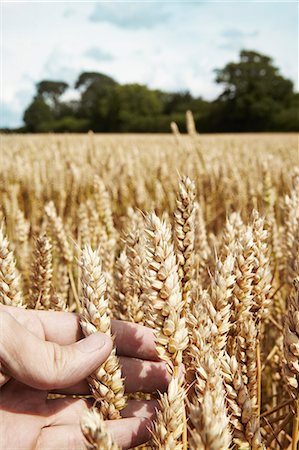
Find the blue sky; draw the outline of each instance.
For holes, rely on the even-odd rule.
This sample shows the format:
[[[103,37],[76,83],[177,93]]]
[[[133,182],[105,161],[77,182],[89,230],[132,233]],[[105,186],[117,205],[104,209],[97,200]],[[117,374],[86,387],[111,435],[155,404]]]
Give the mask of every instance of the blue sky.
[[[110,1],[103,2],[5,1],[1,0],[2,29],[1,50],[2,63],[1,98],[2,105],[0,126],[19,126],[22,122],[22,114],[34,94],[36,82],[46,78],[63,80],[73,85],[80,71],[98,71],[108,74],[121,83],[137,82],[146,84],[151,87],[167,90],[187,90],[206,99],[214,99],[222,89],[215,84],[213,69],[223,67],[228,61],[237,60],[239,51],[243,48],[256,50],[271,56],[283,75],[293,80],[298,90],[298,2],[224,1],[199,1],[120,2]],[[69,99],[76,94],[71,89],[66,95]]]

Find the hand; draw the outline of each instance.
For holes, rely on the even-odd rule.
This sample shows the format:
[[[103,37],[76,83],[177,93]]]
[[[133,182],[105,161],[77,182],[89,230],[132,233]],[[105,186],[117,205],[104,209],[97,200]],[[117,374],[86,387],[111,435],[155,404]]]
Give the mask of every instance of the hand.
[[[94,404],[92,400],[70,397],[90,394],[86,378],[107,359],[111,351],[112,340],[100,332],[83,339],[78,316],[72,313],[26,310],[0,305],[0,384],[1,388],[0,445],[1,450],[82,450],[86,448],[80,425],[84,412]],[[126,392],[152,392],[156,390],[165,391],[170,380],[165,364],[159,361],[155,349],[153,332],[146,327],[126,322],[112,321],[112,328],[125,382]],[[124,449],[136,446],[148,440],[150,436],[149,430],[157,405],[154,401],[129,401],[127,406],[122,412],[123,420],[107,421],[107,425],[115,441]],[[67,394],[66,398],[48,399],[48,393]]]

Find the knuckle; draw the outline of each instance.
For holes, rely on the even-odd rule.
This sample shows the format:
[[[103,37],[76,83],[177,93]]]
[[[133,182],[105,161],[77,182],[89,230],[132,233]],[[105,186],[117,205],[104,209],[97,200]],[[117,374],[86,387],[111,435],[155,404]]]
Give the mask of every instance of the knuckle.
[[[42,324],[38,318],[33,316],[27,315],[25,320],[24,325],[28,331],[29,331],[34,335],[39,338],[40,338],[44,339],[45,335],[44,330]]]
[[[49,357],[47,358],[48,368],[48,382],[52,389],[59,388],[57,387],[62,387],[66,378],[68,370],[68,365],[69,361],[67,356],[68,354],[63,348],[63,347],[58,344],[54,343],[48,343],[48,351]]]

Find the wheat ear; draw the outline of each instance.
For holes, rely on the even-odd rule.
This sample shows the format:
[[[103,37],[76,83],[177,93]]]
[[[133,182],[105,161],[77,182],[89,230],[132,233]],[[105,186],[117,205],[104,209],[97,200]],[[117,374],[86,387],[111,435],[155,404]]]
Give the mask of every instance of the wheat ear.
[[[92,251],[91,246],[85,246],[80,260],[81,274],[81,285],[82,291],[80,299],[82,307],[81,322],[82,330],[86,336],[98,331],[111,335],[111,322],[108,313],[108,301],[105,294],[106,288],[106,283],[102,270],[100,258],[97,251]],[[98,406],[99,410],[103,415],[104,419],[119,419],[121,410],[125,407],[126,402],[124,394],[124,386],[118,359],[114,348],[105,363],[93,374],[89,378],[89,383],[95,399],[99,402]]]
[[[176,209],[174,213],[174,226],[175,248],[178,264],[179,277],[180,277],[182,285],[182,297],[185,304],[190,301],[190,297],[191,283],[194,272],[194,254],[195,232],[195,183],[188,177],[183,177],[179,184],[179,191],[176,203]]]
[[[24,306],[24,302],[23,297],[21,292],[20,281],[20,276],[17,271],[16,266],[15,259],[13,253],[9,248],[9,243],[3,229],[3,223],[0,228],[0,302],[6,305],[20,307]]]
[[[183,305],[182,297],[173,246],[171,240],[171,231],[165,222],[160,220],[155,214],[149,214],[146,218],[146,226],[147,246],[146,255],[148,262],[147,270],[145,274],[144,301],[148,304],[149,308],[147,323],[154,331],[156,338],[156,347],[160,358],[166,361],[170,367],[178,367],[182,361],[182,352],[186,349],[188,342],[188,332],[186,326],[185,318],[181,316]]]
[[[186,113],[186,125],[187,131],[190,136],[196,136],[197,132],[196,129],[194,118],[191,110],[187,110]]]
[[[247,387],[244,384],[241,372],[240,367],[235,356],[230,357],[227,352],[221,360],[222,375],[224,380],[224,384],[226,391],[226,400],[231,423],[234,429],[235,443],[241,448],[252,448],[247,445],[253,446],[262,445],[260,432],[258,424],[257,417],[253,412],[251,399],[248,393]]]
[[[93,408],[84,415],[81,422],[81,429],[86,441],[87,449],[90,450],[119,450],[118,445],[114,443],[112,438],[106,427],[104,420],[101,414],[94,408]]]
[[[52,201],[45,206],[45,212],[49,221],[52,232],[55,239],[55,243],[57,247],[60,252],[60,257],[64,259],[65,262],[69,264],[73,261],[73,257],[71,249],[67,239],[63,224],[61,218],[57,214],[56,209]]]
[[[37,237],[35,244],[35,249],[33,255],[33,260],[31,272],[31,280],[30,303],[33,308],[40,308],[48,309],[51,301],[51,287],[53,271],[52,262],[52,247],[50,242],[45,233],[44,233]]]
[[[94,180],[94,197],[97,211],[99,215],[100,220],[105,227],[107,234],[109,239],[114,237],[116,231],[114,226],[110,198],[107,190],[106,189],[105,185],[99,176],[95,175]]]
[[[234,255],[236,248],[236,243],[242,235],[245,229],[245,226],[241,218],[240,213],[234,212],[227,218],[225,226],[222,235],[222,242],[220,256],[221,261],[226,258],[230,255]]]
[[[194,400],[189,405],[189,417],[194,429],[190,429],[191,439],[191,450],[201,449],[208,450],[221,450],[230,448],[232,437],[229,425],[229,419],[226,408],[225,401],[225,393],[218,363],[215,358],[212,365],[216,371],[210,372],[201,396]],[[201,380],[199,380],[197,374],[197,384],[201,384]],[[212,353],[209,356],[209,364],[211,363]],[[198,392],[197,387],[195,392]]]
[[[216,352],[223,352],[227,344],[227,340],[231,325],[230,319],[231,313],[231,299],[233,288],[235,281],[235,277],[233,273],[234,263],[234,259],[232,254],[225,259],[223,263],[219,260],[216,263],[216,269],[214,275],[211,279],[211,286],[210,301],[207,301],[206,306],[212,322],[218,331],[212,336],[213,343],[213,347]]]
[[[166,394],[162,394],[159,401],[159,409],[157,412],[157,416],[152,431],[152,443],[155,449],[164,450],[164,449],[175,450],[183,450],[183,445],[181,438],[183,433],[184,423],[184,398],[186,394],[181,381],[177,378],[172,378]]]
[[[134,322],[143,324],[144,320],[144,304],[142,295],[142,285],[144,278],[144,272],[146,264],[145,245],[144,233],[135,226],[134,226],[133,230],[126,235],[126,251],[128,258],[130,270],[129,271],[130,295],[130,299],[128,302],[128,311],[129,319]]]
[[[124,249],[116,260],[115,266],[114,281],[115,288],[113,294],[114,301],[113,302],[113,313],[115,318],[125,320],[129,320],[128,312],[130,297],[129,270],[129,262],[125,251]]]
[[[183,304],[173,245],[171,241],[171,229],[165,222],[160,220],[154,213],[146,216],[146,234],[147,238],[146,249],[147,266],[144,279],[144,302],[150,306],[147,321],[154,331],[156,339],[156,347],[160,358],[166,362],[172,371],[174,378],[170,384],[166,396],[161,396],[161,411],[157,418],[153,433],[153,440],[159,448],[171,448],[179,450],[187,448],[187,432],[184,401],[184,391],[179,378],[179,366],[182,361],[183,352],[188,344],[188,331],[186,325],[185,317],[182,317]],[[175,411],[175,422],[173,422],[168,410],[168,402],[171,406],[172,415]],[[172,443],[170,447],[165,446],[165,432]],[[173,434],[173,423],[176,423],[177,429]]]
[[[271,274],[268,251],[267,241],[268,237],[268,233],[264,226],[264,220],[259,215],[258,211],[253,211],[252,231],[253,233],[253,248],[254,262],[253,273],[252,292],[254,297],[254,301],[251,310],[258,322],[264,317],[270,304],[269,294],[271,287]]]
[[[235,271],[234,271],[236,279],[233,291],[233,305],[232,309],[233,315],[232,319],[236,322],[243,320],[246,315],[247,317],[253,304],[253,291],[252,293],[254,259],[253,244],[254,246],[252,230],[249,226],[236,244]]]
[[[17,246],[15,251],[18,259],[18,265],[22,273],[26,273],[28,260],[28,244],[30,228],[30,223],[26,219],[22,210],[18,208],[16,213],[15,222],[15,229],[14,231],[16,239]]]

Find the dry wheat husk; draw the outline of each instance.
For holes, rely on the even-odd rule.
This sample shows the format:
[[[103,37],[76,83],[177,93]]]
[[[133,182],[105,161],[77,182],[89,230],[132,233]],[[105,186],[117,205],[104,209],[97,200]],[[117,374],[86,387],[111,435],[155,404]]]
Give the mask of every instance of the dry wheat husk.
[[[72,262],[73,256],[71,248],[68,242],[65,230],[63,224],[62,220],[57,214],[55,206],[51,200],[45,207],[45,211],[47,218],[49,222],[50,228],[53,235],[55,245],[60,253],[60,257],[64,260],[64,262],[68,264]]]
[[[30,307],[34,308],[50,309],[51,300],[52,278],[53,273],[52,260],[52,246],[46,234],[44,233],[37,237],[35,244],[35,249],[33,255],[33,259],[31,271]]]
[[[119,450],[119,446],[115,443],[114,443],[112,438],[106,427],[104,420],[101,414],[94,408],[93,408],[84,415],[81,422],[81,429],[86,441],[86,445],[88,450]]]
[[[84,247],[80,261],[81,273],[81,286],[82,290],[80,298],[82,307],[81,320],[82,330],[86,336],[98,331],[111,336],[111,322],[108,313],[108,301],[106,295],[106,282],[102,270],[100,258],[97,251],[92,251],[90,246]],[[126,403],[124,392],[124,386],[118,359],[114,348],[105,363],[93,374],[89,378],[89,383],[93,394],[98,403],[98,408],[105,419],[119,419],[121,410],[125,407]]]
[[[154,331],[156,339],[156,347],[160,358],[167,362],[170,367],[174,366],[178,367],[182,361],[182,353],[186,349],[188,342],[188,333],[185,318],[181,315],[183,310],[184,302],[183,304],[173,245],[171,241],[171,231],[168,225],[154,214],[147,214],[146,221],[146,234],[147,238],[146,247],[147,268],[145,273],[144,282],[144,291],[143,298],[148,307],[147,323]]]
[[[202,396],[193,399],[189,406],[189,413],[190,421],[193,427],[190,431],[190,439],[191,449],[218,450],[227,449],[231,446],[232,438],[229,423],[229,418],[225,403],[225,393],[218,363],[216,359],[209,358],[209,362],[205,366],[208,377],[202,390],[202,381],[197,374],[195,391],[202,391]],[[214,372],[210,371],[213,365]]]
[[[152,431],[152,445],[154,449],[161,450],[167,449],[172,450],[182,450],[183,446],[181,438],[183,432],[184,410],[183,404],[184,404],[185,391],[182,385],[182,381],[177,378],[173,378],[169,384],[167,394],[162,394],[159,400],[159,409],[157,412],[157,416]]]
[[[190,303],[190,294],[194,270],[195,226],[195,183],[188,177],[182,177],[179,184],[179,191],[176,203],[176,209],[174,213],[174,234],[175,248],[178,264],[178,272],[182,285],[182,297],[185,304]]]
[[[9,248],[9,243],[7,238],[4,232],[4,228],[3,223],[0,228],[0,302],[6,305],[20,307],[24,306],[24,300],[21,291],[20,275],[17,270],[15,260],[13,253]]]

